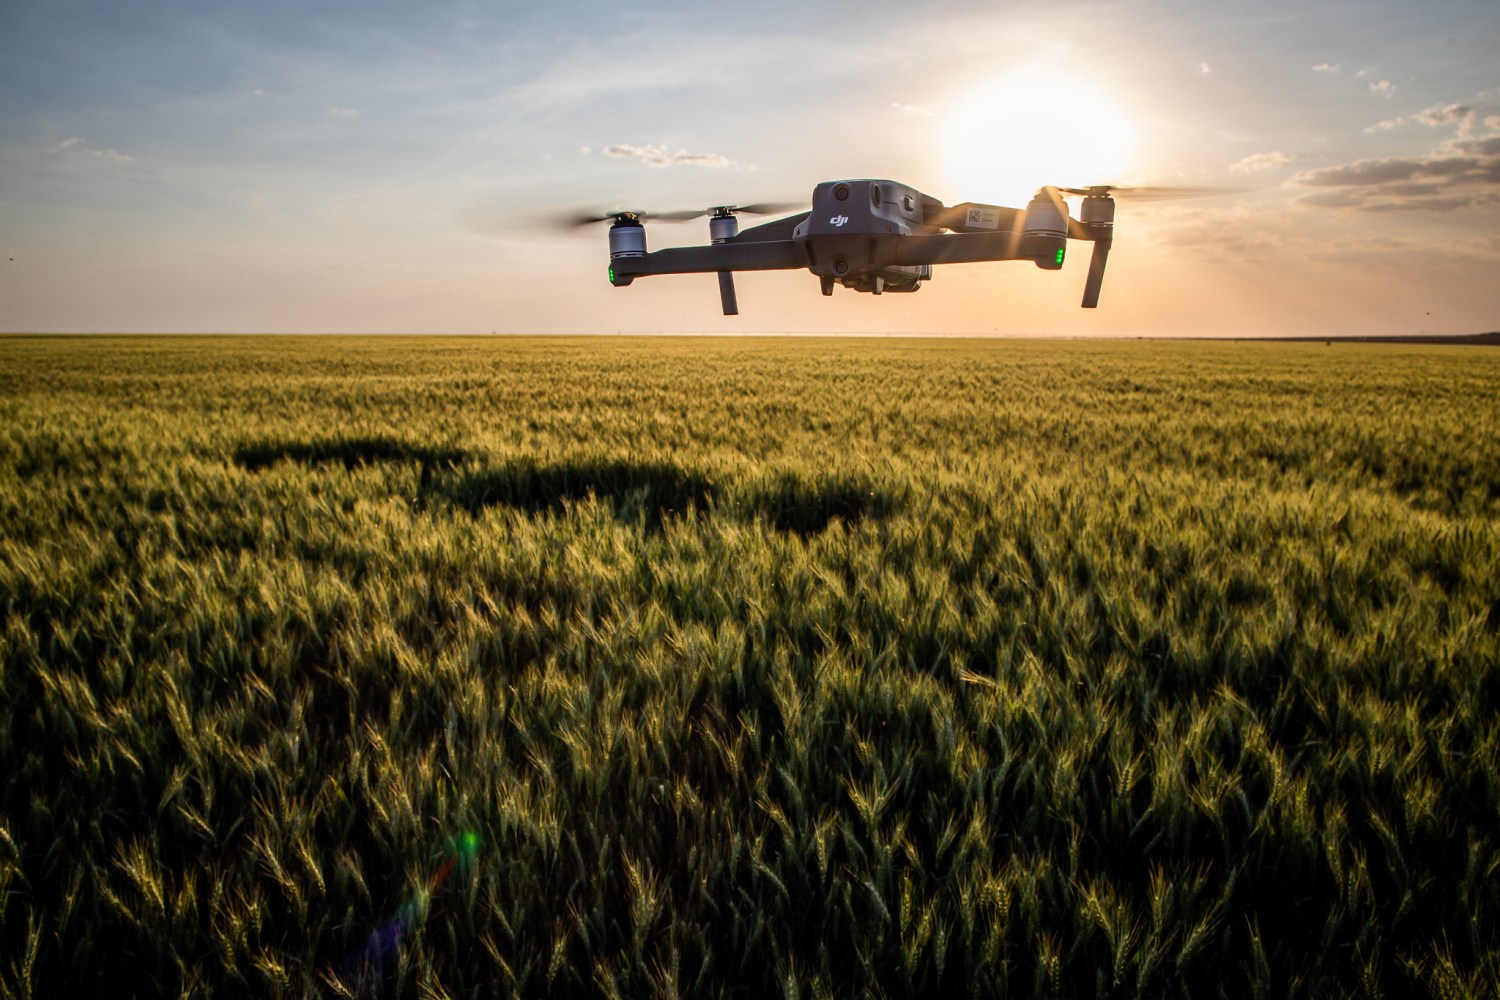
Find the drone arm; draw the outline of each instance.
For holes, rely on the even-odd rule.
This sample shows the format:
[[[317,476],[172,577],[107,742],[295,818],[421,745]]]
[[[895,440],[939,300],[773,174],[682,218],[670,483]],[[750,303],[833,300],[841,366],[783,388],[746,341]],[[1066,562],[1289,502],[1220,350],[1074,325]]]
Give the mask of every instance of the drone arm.
[[[645,275],[720,272],[729,271],[795,269],[809,266],[805,254],[798,244],[788,240],[744,243],[727,241],[719,244],[662,249],[641,256],[612,258],[611,267],[617,284]]]
[[[897,241],[893,263],[903,265],[938,264],[1026,259],[1031,256],[1021,252],[1023,234],[1015,232],[961,233],[907,236]],[[1110,231],[1070,224],[1068,236],[1094,243],[1082,303],[1082,308],[1096,308],[1112,239]]]
[[[897,240],[892,263],[902,265],[941,264],[1030,259],[1020,252],[1022,234],[1018,232],[1002,231],[997,232],[920,235],[907,236]]]
[[[804,212],[796,215],[764,223],[742,230],[736,235],[728,238],[727,242],[751,242],[784,241],[792,239],[794,230],[808,218],[810,213]]]

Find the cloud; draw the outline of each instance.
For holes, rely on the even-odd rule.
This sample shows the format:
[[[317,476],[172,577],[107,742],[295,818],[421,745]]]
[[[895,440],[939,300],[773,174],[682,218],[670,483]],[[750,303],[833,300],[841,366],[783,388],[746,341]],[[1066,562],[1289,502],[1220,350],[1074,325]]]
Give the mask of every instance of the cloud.
[[[1444,106],[1433,106],[1413,116],[1414,120],[1429,127],[1434,127],[1454,122],[1463,122],[1472,118],[1474,110],[1471,106],[1457,103]]]
[[[935,117],[933,112],[919,106],[897,102],[892,102],[891,107],[896,110],[905,113],[914,114],[925,117]]]
[[[1299,183],[1310,186],[1327,186],[1338,187],[1376,185],[1406,180],[1416,175],[1422,169],[1419,161],[1408,159],[1389,158],[1360,160],[1348,165],[1303,172],[1294,179]]]
[[[1383,120],[1365,128],[1366,133],[1391,130],[1409,124],[1418,124],[1431,128],[1457,123],[1460,137],[1471,135],[1475,129],[1479,118],[1479,111],[1470,104],[1456,103],[1434,105],[1410,116],[1400,116]],[[1485,123],[1493,128],[1500,127],[1500,118],[1492,116],[1484,119]]]
[[[1210,75],[1213,71],[1213,67],[1205,61],[1206,62],[1200,62],[1197,68],[1199,73],[1202,75]]]
[[[1341,64],[1324,62],[1311,67],[1313,72],[1326,75],[1339,75],[1341,72]]]
[[[328,108],[328,113],[331,117],[338,118],[352,118],[358,116],[358,111],[347,107],[333,106]]]
[[[1183,206],[1165,210],[1161,226],[1153,238],[1166,247],[1189,250],[1196,261],[1239,262],[1270,259],[1282,253],[1296,237],[1290,234],[1282,219],[1269,217],[1259,210],[1251,210],[1242,204],[1219,208],[1190,208]]]
[[[669,28],[650,26],[622,36],[598,37],[570,32],[570,43],[532,68],[532,72],[502,95],[506,105],[525,109],[532,114],[619,100],[622,81],[628,81],[630,93],[671,92],[702,96],[711,88],[720,93],[760,93],[778,81],[766,76],[767,67],[798,67],[798,71],[827,66],[827,51],[821,38],[788,37],[782,33],[737,35],[734,59],[726,59],[722,47],[705,44],[686,27]]]
[[[1244,158],[1230,166],[1231,172],[1249,174],[1276,169],[1292,162],[1294,156],[1278,151],[1266,153],[1254,154]]]
[[[1317,190],[1298,199],[1300,203],[1319,207],[1355,209],[1374,212],[1419,211],[1440,212],[1481,205],[1500,204],[1500,134],[1486,137],[1450,139],[1423,157],[1396,157],[1360,160],[1343,165],[1298,173],[1293,182]]]
[[[1388,99],[1393,95],[1398,88],[1396,84],[1389,80],[1385,79],[1380,80],[1369,84],[1369,89],[1380,96]]]
[[[658,167],[668,167],[681,164],[686,165],[720,168],[732,165],[733,161],[719,153],[695,153],[680,149],[672,153],[666,146],[652,144],[641,146],[626,144],[605,146],[601,151],[606,157],[638,159],[649,166]]]
[[[63,140],[47,150],[48,154],[55,154],[77,159],[92,159],[110,163],[123,164],[136,162],[134,157],[111,148],[103,149],[88,145],[84,138],[75,136]]]

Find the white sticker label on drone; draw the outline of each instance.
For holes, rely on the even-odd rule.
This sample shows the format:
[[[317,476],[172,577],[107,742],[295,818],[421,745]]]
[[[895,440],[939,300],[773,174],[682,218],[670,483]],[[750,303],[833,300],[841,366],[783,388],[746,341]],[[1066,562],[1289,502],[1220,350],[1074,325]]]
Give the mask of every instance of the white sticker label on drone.
[[[970,208],[967,212],[965,223],[966,228],[976,228],[997,229],[999,224],[999,212],[994,210],[981,208]]]

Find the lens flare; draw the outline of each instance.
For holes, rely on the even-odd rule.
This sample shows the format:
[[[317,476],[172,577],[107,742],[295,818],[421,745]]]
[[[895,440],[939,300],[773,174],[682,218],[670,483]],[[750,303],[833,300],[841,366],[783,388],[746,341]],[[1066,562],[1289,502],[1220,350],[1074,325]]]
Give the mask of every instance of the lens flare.
[[[445,847],[439,867],[392,916],[369,934],[362,947],[344,963],[345,980],[357,986],[361,993],[371,993],[377,990],[387,966],[397,954],[404,940],[412,930],[425,922],[434,897],[449,878],[456,873],[461,877],[471,876],[481,843],[481,837],[471,830],[451,839]]]

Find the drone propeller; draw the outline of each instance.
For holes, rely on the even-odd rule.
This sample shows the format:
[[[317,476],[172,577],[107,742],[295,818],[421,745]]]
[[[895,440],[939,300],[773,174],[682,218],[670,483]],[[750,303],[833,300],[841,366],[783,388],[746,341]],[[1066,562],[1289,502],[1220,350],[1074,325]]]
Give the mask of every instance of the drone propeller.
[[[727,215],[740,214],[763,215],[790,211],[801,206],[799,202],[765,202],[743,205],[729,205],[715,206],[705,209],[661,212],[637,210],[624,210],[601,214],[582,213],[564,216],[560,221],[564,227],[581,227],[601,222],[631,219],[641,222],[685,222],[707,215]]]
[[[709,215],[711,243],[720,244],[738,234],[737,214],[766,215],[793,211],[801,206],[802,202],[762,202],[739,205],[729,204],[694,210],[663,212],[625,210],[601,214],[579,213],[561,217],[555,221],[564,228],[578,228],[602,222],[613,222],[610,238],[612,256],[639,256],[645,254],[645,236],[641,224],[645,222],[683,222]],[[717,272],[723,313],[734,316],[738,311],[732,270],[721,270]]]
[[[798,203],[766,202],[741,206],[729,205],[718,206],[708,209],[711,243],[721,244],[737,235],[739,231],[736,217],[737,213],[756,214],[769,214],[780,213],[798,207]],[[738,310],[732,270],[720,270],[717,274],[723,315],[737,315]]]
[[[564,216],[560,221],[564,227],[582,227],[601,222],[617,221],[625,219],[632,219],[639,221],[677,222],[690,220],[703,215],[703,211],[660,212],[636,210],[622,210],[601,214],[588,214],[582,213]]]
[[[1240,188],[1205,186],[1130,186],[1098,185],[1085,188],[1053,186],[1047,187],[1062,194],[1081,195],[1095,197],[1112,197],[1122,195],[1135,201],[1164,200],[1212,196],[1242,192],[1247,189]]]
[[[1247,189],[1205,186],[1132,186],[1098,185],[1084,188],[1047,186],[1042,189],[1053,201],[1061,201],[1062,194],[1081,195],[1085,197],[1078,219],[1070,224],[1070,232],[1074,237],[1094,241],[1081,306],[1096,309],[1111,246],[1115,207],[1114,198],[1119,195],[1134,201],[1168,200],[1221,195],[1241,192]]]
[[[762,215],[777,214],[792,211],[802,207],[803,202],[770,202],[754,203],[746,205],[735,205],[719,206],[709,211],[714,212],[722,210],[730,213],[741,214]]]

